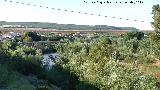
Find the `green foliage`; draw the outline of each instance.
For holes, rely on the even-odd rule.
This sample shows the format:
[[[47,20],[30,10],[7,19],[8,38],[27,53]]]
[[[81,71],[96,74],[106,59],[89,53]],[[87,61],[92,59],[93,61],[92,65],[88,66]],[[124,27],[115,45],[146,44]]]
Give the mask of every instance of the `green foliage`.
[[[73,74],[72,75],[69,71],[62,68],[58,66],[56,66],[53,70],[46,72],[45,79],[46,79],[50,82],[57,86],[63,90],[77,90],[75,89],[77,84],[78,84],[78,77]]]
[[[59,41],[63,38],[61,36],[57,35],[52,35],[52,36],[47,38],[49,38],[49,41]]]
[[[152,22],[153,27],[155,28],[155,32],[159,33],[160,31],[160,5],[158,3],[157,5],[153,5],[152,10],[153,18],[154,22]]]
[[[104,86],[100,89],[105,90],[107,87],[107,89],[112,90],[118,90],[116,89],[123,90],[147,90],[151,89],[155,90],[157,89],[156,85],[156,81],[153,77],[144,75],[138,72],[138,69],[135,69],[138,67],[126,67],[116,62],[114,62],[110,61],[110,62],[107,63],[109,64],[106,64],[101,72],[103,74],[99,74],[103,76],[101,82],[103,82]]]
[[[100,89],[91,84],[88,83],[84,81],[80,82],[76,87],[76,90],[100,90]]]
[[[41,58],[41,54],[38,49],[37,51],[36,49],[31,47],[24,46],[22,47],[17,47],[17,50],[12,51],[10,52],[11,54],[12,64],[11,62],[11,67],[16,70],[24,74],[31,74],[29,73],[34,74],[35,74],[39,71],[37,70],[41,70],[41,64],[40,60]]]
[[[100,39],[100,41],[101,43],[106,45],[107,44],[112,44],[112,43],[111,39],[110,39],[105,36],[101,36]]]
[[[22,40],[25,42],[36,41],[41,41],[41,36],[37,35],[37,33],[35,32],[25,32],[23,38],[22,36]]]
[[[155,5],[152,7],[152,11],[154,22],[152,22],[153,27],[155,28],[155,32],[153,32],[149,33],[149,37],[151,41],[152,49],[153,54],[158,58],[159,58],[160,53],[159,49],[160,51],[159,41],[160,37],[159,32],[160,31],[159,26],[160,16],[159,11],[160,13],[159,5]]]
[[[45,89],[51,90],[49,88],[50,84],[54,84],[63,90],[106,90],[133,90],[131,89],[140,90],[145,90],[152,89],[156,90],[156,79],[149,75],[145,75],[139,71],[137,66],[133,67],[132,63],[136,61],[139,63],[151,63],[154,58],[154,56],[159,54],[151,52],[156,50],[154,44],[152,47],[152,43],[149,38],[138,39],[138,33],[136,38],[132,38],[127,40],[127,42],[125,38],[115,37],[109,38],[105,36],[102,36],[99,38],[88,41],[84,39],[77,39],[73,42],[65,41],[65,43],[61,43],[56,46],[54,45],[47,45],[42,51],[34,47],[24,46],[18,46],[11,41],[3,41],[0,51],[2,56],[4,56],[0,58],[8,57],[5,59],[5,64],[13,70],[21,73],[25,75],[29,75],[31,74],[35,75],[40,79],[46,80],[48,84],[43,84],[42,87],[37,88],[40,90]],[[64,56],[60,59],[53,68],[52,70],[47,71],[41,67],[41,57],[44,52],[50,53],[55,50],[59,51],[58,52]],[[155,40],[155,44],[157,41],[158,43],[157,36],[153,34]],[[26,87],[30,88],[30,86],[23,86],[22,88]],[[7,50],[4,54],[2,50]],[[125,63],[129,60],[128,64]]]
[[[159,44],[160,36],[160,7],[158,3],[157,5],[153,5],[152,10],[152,11],[154,22],[151,23],[153,26],[155,30],[155,32],[151,33],[150,32],[150,37],[152,41],[154,53],[158,59],[159,57],[160,59],[159,55],[160,57],[160,42]]]
[[[45,54],[50,53],[54,53],[58,51],[56,50],[54,45],[47,45],[42,49],[42,53]]]
[[[108,39],[102,38],[95,42],[93,41],[89,43],[83,43],[75,41],[75,42],[67,44],[65,44],[61,47],[65,47],[63,51],[64,58],[64,62],[61,63],[67,62],[66,63],[60,65],[64,68],[68,69],[73,73],[79,76],[80,81],[85,81],[92,85],[87,85],[87,87],[83,87],[87,84],[83,85],[84,84],[78,84],[77,88],[80,89],[92,89],[99,90],[97,89],[104,90],[147,90],[151,89],[156,90],[157,88],[156,83],[156,79],[149,75],[145,75],[140,72],[139,71],[137,66],[133,64],[129,65],[123,65],[123,62],[115,62],[119,60],[119,58],[117,57],[121,56],[122,52],[117,50],[118,48],[113,47],[115,43],[116,42],[108,43]],[[142,48],[143,44],[141,42],[145,42],[143,40],[139,42],[137,40],[131,39],[132,40],[129,49],[125,48],[123,49],[127,50],[131,49],[130,55],[134,55],[129,59],[133,59],[132,63],[136,61],[141,56],[136,56],[136,54],[141,52],[138,48]],[[126,52],[126,55],[129,55],[128,52]],[[117,41],[116,45],[120,43],[118,42]],[[137,45],[138,42],[141,46]],[[128,45],[128,42],[124,43]],[[132,51],[132,50],[136,50],[137,51]],[[85,47],[88,46],[88,48]],[[94,88],[92,86],[93,84]],[[123,57],[126,58],[128,57]]]
[[[5,40],[4,42],[3,40],[2,49],[6,50],[9,50],[11,46],[11,41],[9,41]]]
[[[125,39],[128,40],[136,38],[137,40],[141,40],[144,36],[144,33],[143,32],[135,31],[131,31],[133,32],[129,32],[126,34],[124,36]]]
[[[0,87],[2,88],[7,86],[11,81],[10,80],[14,78],[14,76],[10,74],[12,73],[10,72],[6,69],[4,67],[3,68],[1,64],[0,66],[0,78],[1,76],[0,81]]]
[[[152,41],[156,43],[159,42],[160,38],[160,35],[159,34],[155,32],[151,32],[150,34],[149,32],[149,36]]]
[[[33,41],[31,37],[28,36],[24,38],[23,41],[24,42],[32,42]]]
[[[108,38],[105,34],[99,37],[89,39],[84,39],[80,38],[71,40],[64,40],[65,43],[61,43],[57,45],[46,45],[41,51],[35,47],[23,46],[19,46],[15,43],[18,40],[12,41],[4,41],[0,46],[0,63],[9,67],[11,71],[5,68],[0,66],[0,83],[0,87],[8,88],[11,89],[15,88],[15,90],[34,90],[36,85],[37,90],[54,90],[50,88],[54,85],[58,86],[61,90],[158,90],[158,87],[156,86],[157,80],[153,76],[145,74],[140,72],[137,64],[144,64],[153,63],[154,59],[160,56],[160,36],[158,32],[154,33],[151,33],[149,38],[144,38],[144,33],[137,31],[133,31],[135,32],[130,32],[124,35],[124,37],[119,37],[117,36]],[[41,64],[42,54],[47,53],[52,53],[55,51],[62,55],[62,57],[56,61],[56,65],[50,70],[45,70],[47,69],[42,68]],[[34,32],[26,32],[22,38],[24,42],[36,41],[45,40],[54,41],[58,41],[64,38],[55,35],[49,34],[45,37],[41,37],[41,36]],[[35,75],[38,79],[42,79],[39,84],[38,80],[27,82],[29,80],[23,79],[26,82],[24,83],[20,81],[17,84],[17,78],[19,75],[13,72],[21,73],[25,75]],[[159,16],[158,12],[159,12],[158,6],[154,6],[155,21],[156,19],[157,21]],[[154,25],[156,25],[160,22],[154,22]],[[34,86],[29,83],[32,82]],[[156,29],[159,26],[155,26]],[[104,28],[108,27],[102,26]],[[100,27],[96,26],[98,28]]]
[[[1,76],[0,81],[0,89],[7,90],[35,90],[35,87],[29,83],[29,81],[22,75],[18,73],[14,72],[10,69],[0,64],[0,78]]]

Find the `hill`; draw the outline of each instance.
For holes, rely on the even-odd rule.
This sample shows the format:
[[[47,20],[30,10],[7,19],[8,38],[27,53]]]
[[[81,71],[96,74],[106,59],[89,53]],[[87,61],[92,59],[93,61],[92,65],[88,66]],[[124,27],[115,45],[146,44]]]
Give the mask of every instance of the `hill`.
[[[32,28],[36,28],[51,29],[66,30],[139,30],[133,27],[119,27],[104,25],[93,25],[95,26],[91,25],[93,26],[89,25],[83,25],[67,24],[59,24],[55,23],[41,22],[12,22],[0,21],[0,26],[7,25],[19,25],[25,27]]]

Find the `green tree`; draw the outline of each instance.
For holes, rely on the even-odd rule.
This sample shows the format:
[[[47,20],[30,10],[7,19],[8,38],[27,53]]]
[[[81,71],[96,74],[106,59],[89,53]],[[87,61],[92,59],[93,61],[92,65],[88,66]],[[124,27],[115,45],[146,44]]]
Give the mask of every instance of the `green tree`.
[[[157,5],[153,5],[152,10],[153,18],[154,22],[151,23],[153,26],[155,30],[155,32],[160,33],[160,5],[158,3]]]
[[[32,42],[33,41],[31,37],[28,36],[24,38],[23,41],[24,42]]]
[[[153,42],[154,53],[156,56],[156,57],[160,58],[159,56],[160,54],[160,6],[158,3],[157,5],[153,5],[152,9],[153,19],[155,21],[150,23],[153,25],[155,32],[149,34],[152,44]]]
[[[37,35],[37,33],[35,32],[25,32],[23,37],[21,38],[29,37],[34,41],[41,41],[41,36]]]
[[[112,44],[112,43],[111,39],[106,37],[107,36],[101,36],[100,38],[100,42],[103,44],[107,45],[108,44]]]
[[[129,32],[126,34],[124,36],[125,39],[128,40],[136,38],[138,40],[139,40],[143,39],[144,35],[144,33],[139,31],[132,31],[134,32]]]

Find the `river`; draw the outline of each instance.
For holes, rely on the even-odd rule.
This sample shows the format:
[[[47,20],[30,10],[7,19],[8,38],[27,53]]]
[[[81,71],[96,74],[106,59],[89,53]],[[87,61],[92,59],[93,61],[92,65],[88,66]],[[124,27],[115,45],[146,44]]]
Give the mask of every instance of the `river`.
[[[51,53],[47,54],[44,54],[42,59],[42,63],[43,67],[47,68],[45,69],[51,69],[55,64],[55,62],[58,58],[58,53]]]

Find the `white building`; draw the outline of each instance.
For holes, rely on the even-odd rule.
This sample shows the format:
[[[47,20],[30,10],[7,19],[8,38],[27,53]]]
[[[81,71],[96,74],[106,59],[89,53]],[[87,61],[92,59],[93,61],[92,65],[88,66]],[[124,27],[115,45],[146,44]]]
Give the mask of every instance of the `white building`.
[[[5,28],[21,28],[25,26],[17,25],[3,25],[0,27]]]
[[[11,32],[10,32],[5,34],[4,33],[3,38],[11,38],[9,39],[14,38],[21,35],[19,33]]]

